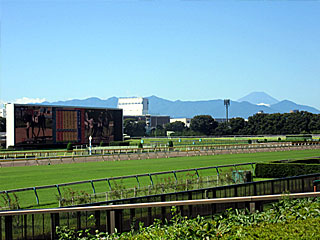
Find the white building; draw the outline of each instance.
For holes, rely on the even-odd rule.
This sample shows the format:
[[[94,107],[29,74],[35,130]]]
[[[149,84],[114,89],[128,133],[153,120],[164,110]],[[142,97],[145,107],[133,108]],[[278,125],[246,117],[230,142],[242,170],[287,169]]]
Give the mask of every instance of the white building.
[[[126,116],[139,116],[148,114],[148,104],[149,106],[148,100],[147,98],[137,97],[133,97],[129,98],[119,98],[118,101],[118,108],[123,109],[123,115]]]
[[[170,123],[172,123],[178,121],[182,122],[186,125],[185,126],[189,128],[190,127],[191,119],[192,118],[172,118],[171,120],[170,118]]]
[[[7,109],[3,108],[1,109],[0,110],[0,117],[5,118],[6,118],[6,110]]]

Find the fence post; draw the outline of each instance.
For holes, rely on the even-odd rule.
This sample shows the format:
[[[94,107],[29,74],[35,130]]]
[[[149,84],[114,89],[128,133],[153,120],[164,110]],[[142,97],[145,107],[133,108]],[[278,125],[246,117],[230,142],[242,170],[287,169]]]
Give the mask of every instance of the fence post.
[[[39,206],[39,199],[36,189],[36,187],[33,188],[36,198],[37,203]]]
[[[102,231],[101,226],[100,215],[100,211],[98,210],[96,211],[95,212],[95,224],[96,228],[100,231]]]
[[[5,239],[7,240],[11,240],[13,239],[12,228],[12,216],[5,216]]]
[[[161,207],[161,218],[162,222],[164,222],[166,218],[166,208],[165,207]],[[161,195],[161,202],[165,202],[166,200],[164,195]]]
[[[214,217],[215,212],[216,214],[216,204],[211,204],[211,213],[213,219]],[[212,190],[212,197],[213,199],[216,198],[216,189],[212,189],[211,192]]]
[[[27,220],[27,215],[24,215],[24,238],[27,239],[28,239],[27,234],[27,227],[28,229]]]
[[[111,210],[113,211],[108,211],[107,214],[108,215],[107,218],[108,222],[109,232],[111,234],[115,233],[115,228],[120,234],[122,231],[122,210]]]
[[[76,213],[77,217],[77,230],[80,230],[81,228],[81,212],[78,212]]]
[[[96,193],[93,181],[91,179],[90,183],[91,181],[91,186],[93,190],[93,194],[95,194]]]
[[[136,209],[132,208],[130,210],[130,222],[131,220],[130,224],[131,226],[133,225],[134,230],[136,225],[135,214],[135,210]],[[132,198],[130,201],[130,204],[133,204],[134,202],[134,201]]]
[[[148,174],[149,176],[152,187],[154,186],[153,180],[151,174]]]
[[[149,207],[147,209],[148,214],[147,219],[147,224],[148,226],[152,224],[152,209],[153,208]]]
[[[51,213],[51,238],[52,240],[56,239],[56,227],[59,226],[59,213]]]
[[[189,205],[188,209],[189,207],[188,211],[189,209],[189,216],[187,217],[193,217],[192,205]],[[188,192],[188,200],[192,200],[192,192]]]
[[[251,202],[249,203],[250,213],[254,213],[256,210],[256,203],[255,202]]]
[[[253,195],[256,196],[257,194],[257,187],[255,181],[253,184]]]

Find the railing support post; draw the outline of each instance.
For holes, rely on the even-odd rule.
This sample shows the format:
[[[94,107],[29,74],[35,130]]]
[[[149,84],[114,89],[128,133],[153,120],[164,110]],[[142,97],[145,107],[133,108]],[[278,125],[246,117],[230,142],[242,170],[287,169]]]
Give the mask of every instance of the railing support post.
[[[107,211],[107,218],[108,232],[111,234],[115,233],[115,229],[117,229],[118,232],[122,232],[122,210],[110,210],[112,211]]]
[[[256,210],[256,203],[255,202],[251,202],[250,201],[249,206],[250,213],[254,213]]]
[[[12,216],[5,216],[5,240],[11,240],[13,239],[12,228]]]
[[[52,240],[56,239],[56,227],[59,226],[59,213],[51,213],[51,238]]]
[[[96,228],[100,231],[102,231],[101,226],[100,215],[100,211],[98,210],[96,211],[95,212],[95,224]]]

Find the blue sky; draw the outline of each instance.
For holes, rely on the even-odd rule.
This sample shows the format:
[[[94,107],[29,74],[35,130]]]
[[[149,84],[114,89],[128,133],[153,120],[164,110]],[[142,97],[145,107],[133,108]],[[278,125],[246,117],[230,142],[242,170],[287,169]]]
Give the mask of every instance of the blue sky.
[[[320,1],[263,1],[173,0],[104,0],[77,1],[47,0],[30,1],[16,0],[5,1],[0,2],[1,10],[1,88],[0,97],[2,102],[26,99],[54,101],[95,96],[105,99],[114,96],[121,97],[154,95],[172,100],[201,100],[230,98],[235,101],[253,91],[264,91],[279,100],[287,99],[295,102],[320,108],[319,94],[320,86]]]

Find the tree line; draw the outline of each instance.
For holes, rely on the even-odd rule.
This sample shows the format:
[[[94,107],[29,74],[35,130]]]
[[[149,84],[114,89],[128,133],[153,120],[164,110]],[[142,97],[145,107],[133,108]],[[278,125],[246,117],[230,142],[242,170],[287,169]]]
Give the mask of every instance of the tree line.
[[[170,136],[179,136],[222,135],[259,135],[268,134],[272,135],[283,134],[295,134],[320,133],[320,114],[315,114],[304,111],[299,111],[301,112],[279,114],[281,113],[269,114],[261,113],[251,116],[246,120],[239,117],[230,119],[228,122],[217,122],[211,115],[197,115],[191,119],[190,127],[186,127],[184,123],[179,121],[167,124],[163,126],[158,125],[148,133],[146,131],[146,124],[142,121],[136,121],[132,119],[126,119],[124,122],[124,133],[125,133],[131,136],[166,136],[168,130],[175,132]]]

